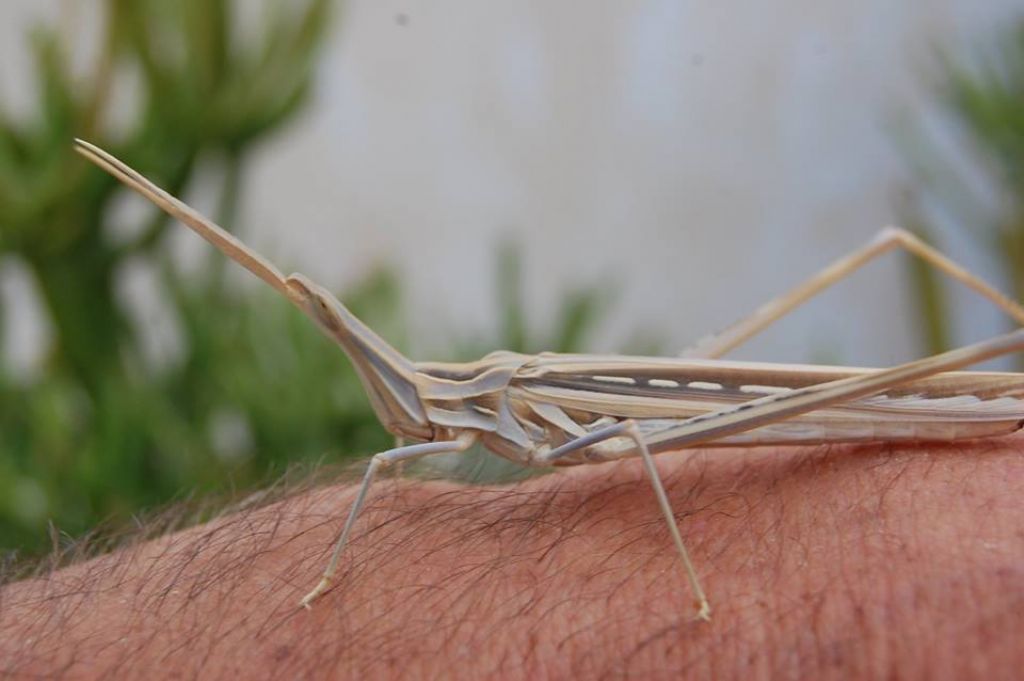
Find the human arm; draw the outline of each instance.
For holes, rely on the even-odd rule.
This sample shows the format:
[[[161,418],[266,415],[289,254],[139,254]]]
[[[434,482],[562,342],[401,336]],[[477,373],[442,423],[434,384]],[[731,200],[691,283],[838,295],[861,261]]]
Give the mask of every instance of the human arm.
[[[348,484],[298,494],[4,588],[0,595],[0,665],[10,675],[53,674],[71,677],[348,678],[616,677],[821,678],[1010,676],[1021,668],[1020,632],[1024,630],[1024,464],[1020,437],[926,448],[882,445],[804,449],[712,450],[659,456],[659,468],[715,610],[710,624],[692,620],[691,596],[639,461],[581,467],[505,487],[464,487],[442,482],[383,482],[376,488],[345,556],[337,585],[307,612],[296,604],[316,580],[354,491]]]

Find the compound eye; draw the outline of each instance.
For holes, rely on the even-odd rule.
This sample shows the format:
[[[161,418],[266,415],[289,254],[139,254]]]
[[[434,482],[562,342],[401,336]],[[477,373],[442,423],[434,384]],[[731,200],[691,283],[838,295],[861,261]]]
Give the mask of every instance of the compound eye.
[[[336,316],[324,300],[318,295],[314,295],[313,299],[314,311],[319,322],[328,329],[336,331],[339,327]]]

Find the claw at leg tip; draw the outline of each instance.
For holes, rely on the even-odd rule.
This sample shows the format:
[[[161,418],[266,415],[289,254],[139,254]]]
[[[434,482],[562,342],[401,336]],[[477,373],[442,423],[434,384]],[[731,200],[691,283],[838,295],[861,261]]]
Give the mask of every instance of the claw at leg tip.
[[[706,600],[701,600],[696,603],[697,609],[697,619],[707,622],[711,622],[711,610],[709,602]]]
[[[304,596],[300,602],[300,606],[308,610],[312,610],[311,603],[319,597],[330,585],[330,580],[326,577],[321,579],[315,588],[305,596]]]

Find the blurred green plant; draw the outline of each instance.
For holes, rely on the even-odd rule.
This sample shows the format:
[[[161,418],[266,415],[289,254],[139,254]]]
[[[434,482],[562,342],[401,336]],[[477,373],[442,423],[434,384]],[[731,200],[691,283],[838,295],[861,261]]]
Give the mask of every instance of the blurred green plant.
[[[212,319],[240,334],[279,320],[259,315],[252,300],[236,300],[223,288],[219,266],[210,267],[197,283],[185,285],[167,264],[160,246],[168,221],[156,213],[130,238],[120,239],[111,231],[110,208],[121,190],[115,182],[76,158],[69,142],[78,136],[104,144],[178,194],[188,187],[198,165],[215,161],[223,177],[217,219],[229,228],[234,221],[244,160],[255,144],[295,116],[310,90],[315,59],[323,42],[329,8],[328,0],[270,4],[255,35],[238,35],[230,0],[109,0],[102,4],[103,36],[93,64],[83,67],[70,56],[74,51],[54,28],[36,28],[31,39],[38,99],[33,111],[21,121],[5,110],[0,117],[0,257],[21,263],[32,276],[53,333],[42,373],[26,382],[13,380],[11,367],[0,366],[0,545],[40,548],[47,518],[74,534],[106,517],[122,515],[192,489],[216,487],[230,471],[247,478],[255,468],[215,457],[217,438],[251,439],[251,449],[270,461],[281,456],[283,434],[273,421],[262,421],[257,397],[242,395],[237,362],[265,351],[201,324]],[[184,356],[178,366],[162,371],[146,363],[139,332],[115,286],[128,263],[141,261],[158,267],[184,330]],[[378,280],[358,294],[368,302],[387,294],[387,281]],[[306,443],[349,432],[320,423]],[[135,112],[130,119],[108,107],[111,101],[131,102]],[[276,410],[287,413],[290,401],[274,398]],[[316,347],[312,336],[299,334],[295,342]],[[303,380],[319,375],[298,367]]]
[[[934,87],[959,138],[952,151],[949,140],[940,140],[917,122],[905,128],[902,140],[915,173],[916,185],[899,196],[898,209],[905,226],[932,242],[941,222],[950,224],[984,245],[1001,265],[1004,288],[1018,300],[1024,300],[1024,21],[1009,30],[1003,29],[988,48],[969,59],[940,55],[939,79]],[[951,346],[951,317],[944,288],[935,272],[915,262],[911,273],[920,302],[922,339],[927,351],[938,352]],[[1024,370],[1024,358],[1018,362]]]
[[[13,367],[0,364],[0,549],[32,556],[50,548],[49,522],[73,537],[103,523],[113,532],[136,514],[188,496],[252,488],[275,478],[295,462],[318,463],[380,450],[392,441],[377,421],[346,357],[297,311],[263,288],[238,290],[224,282],[224,258],[210,249],[207,263],[186,275],[173,264],[162,244],[169,221],[154,210],[134,235],[126,239],[112,231],[114,204],[127,190],[71,153],[71,138],[83,137],[105,146],[176,194],[185,194],[200,167],[218,166],[222,180],[216,219],[228,229],[234,224],[244,163],[253,145],[294,118],[310,89],[315,56],[323,41],[328,7],[325,0],[273,5],[259,36],[235,36],[228,0],[110,0],[105,3],[105,39],[90,74],[75,78],[60,38],[47,28],[33,34],[39,104],[26,122],[0,112],[0,258],[23,263],[38,290],[53,333],[42,370],[28,378],[17,378]],[[603,311],[604,290],[578,290],[566,299],[553,334],[530,330],[520,296],[522,274],[516,250],[507,247],[500,255],[498,290],[503,322],[497,338],[454,343],[453,360],[500,348],[525,351],[578,349]],[[180,334],[181,355],[160,363],[148,355],[141,320],[134,319],[117,286],[126,268],[141,263],[156,273],[161,295]],[[354,312],[399,347],[405,346],[397,278],[380,270],[341,297]],[[137,116],[112,123],[108,104],[125,84],[118,74],[133,70],[139,75]]]

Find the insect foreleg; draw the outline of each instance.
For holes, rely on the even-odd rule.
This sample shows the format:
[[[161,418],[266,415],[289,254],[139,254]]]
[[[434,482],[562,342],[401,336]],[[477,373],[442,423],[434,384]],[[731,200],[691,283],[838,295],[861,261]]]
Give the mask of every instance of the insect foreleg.
[[[1024,308],[957,263],[906,230],[891,227],[882,230],[867,244],[834,261],[813,276],[784,294],[763,305],[752,314],[715,335],[704,338],[682,353],[682,357],[716,358],[737,347],[819,293],[850,275],[875,258],[895,248],[900,248],[920,258],[925,262],[986,297],[1020,325],[1024,326]]]
[[[373,456],[367,469],[361,485],[323,575],[317,586],[302,599],[300,604],[308,609],[313,601],[329,588],[343,550],[356,519],[364,504],[368,491],[380,468],[387,467],[431,455],[464,451],[470,447],[477,437],[473,433],[468,434],[456,440],[415,444],[384,451]]]
[[[634,441],[643,460],[645,468],[650,478],[658,503],[683,563],[691,589],[694,595],[697,617],[706,621],[710,620],[711,609],[679,530],[677,522],[650,451],[643,439],[634,420],[630,419],[594,431],[564,444],[548,453],[542,460],[551,462],[596,443],[617,437],[628,437]]]
[[[404,461],[397,461],[394,466],[394,477],[399,478],[404,478]],[[396,436],[394,439],[394,448],[397,449],[405,447],[405,438],[401,436]]]

